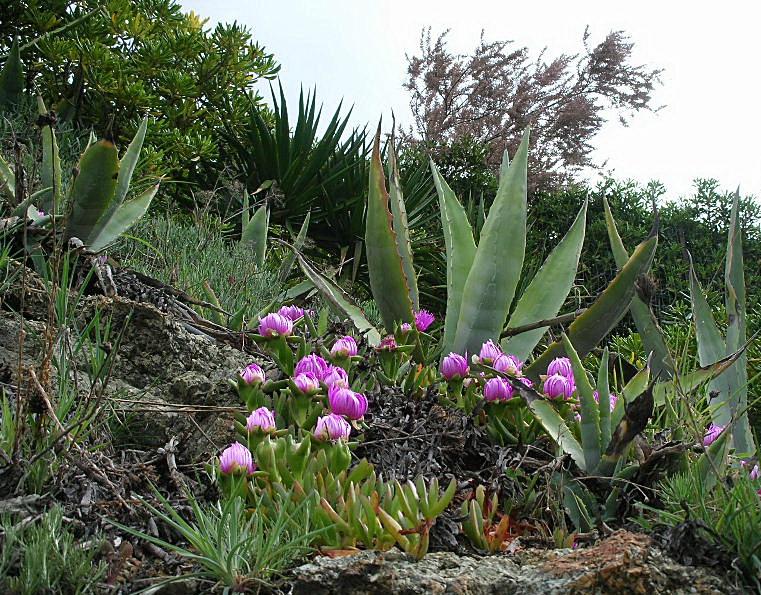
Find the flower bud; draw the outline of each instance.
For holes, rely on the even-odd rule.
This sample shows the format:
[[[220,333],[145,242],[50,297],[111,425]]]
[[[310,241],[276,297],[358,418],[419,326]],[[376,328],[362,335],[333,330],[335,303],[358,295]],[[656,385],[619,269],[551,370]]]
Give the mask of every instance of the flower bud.
[[[345,336],[336,340],[331,349],[331,355],[334,357],[339,357],[343,358],[356,356],[358,352],[357,344],[354,338],[350,336]]]
[[[332,413],[339,415],[343,415],[353,420],[361,419],[367,411],[368,405],[366,397],[360,393],[356,393],[350,389],[337,386],[332,386],[329,390],[328,397],[330,406]]]
[[[260,319],[259,326],[259,334],[266,337],[275,337],[280,336],[287,337],[293,332],[293,322],[289,319],[277,313],[271,313]]]
[[[383,338],[380,344],[377,349],[387,351],[393,351],[397,349],[397,344],[395,339],[393,335],[388,335],[387,337]]]
[[[443,358],[441,365],[441,373],[446,380],[461,379],[466,377],[470,371],[466,358],[459,354],[455,353],[450,353],[449,355]]]
[[[415,325],[418,331],[425,332],[431,325],[435,320],[435,316],[430,312],[424,309],[422,309],[415,314]]]
[[[253,462],[252,454],[247,447],[237,441],[224,450],[220,458],[220,468],[223,474],[232,475],[245,474],[251,475],[255,469]]]
[[[551,376],[558,374],[572,380],[574,378],[572,366],[570,359],[566,357],[562,357],[556,358],[549,364],[546,375]]]
[[[410,332],[412,329],[412,325],[409,323],[402,323],[400,326],[400,331],[402,334],[406,334]]]
[[[311,354],[302,358],[297,364],[295,368],[295,375],[304,374],[311,376],[317,380],[322,381],[328,369],[328,363],[320,355]]]
[[[294,305],[288,306],[282,306],[277,313],[293,322],[295,322],[299,320],[304,317],[305,312],[304,309]]]
[[[493,363],[502,353],[501,349],[491,340],[489,340],[483,344],[476,362],[489,365]]]
[[[711,423],[705,435],[704,434],[703,445],[706,447],[710,446],[714,442],[718,439],[719,435],[725,430],[725,426],[716,425]]]
[[[333,413],[329,414],[318,418],[314,432],[314,437],[321,441],[331,441],[348,440],[351,430],[350,424],[340,415]]]
[[[313,394],[319,390],[319,381],[313,376],[309,374],[303,373],[295,376],[293,382],[299,391],[304,394]]]
[[[497,401],[506,401],[512,398],[513,394],[513,388],[508,382],[501,378],[491,378],[486,383],[484,389],[484,399],[490,402]]]
[[[342,367],[330,365],[323,379],[324,384],[329,387],[336,386],[347,388],[349,388],[349,380],[347,372]]]
[[[493,367],[500,372],[511,374],[517,377],[524,363],[516,356],[509,354],[505,354],[501,353],[493,362]]]
[[[265,374],[261,367],[255,363],[251,363],[240,372],[240,376],[247,385],[260,384],[266,381]]]
[[[544,393],[551,399],[561,398],[566,399],[570,398],[575,389],[574,385],[564,376],[560,374],[554,374],[547,377],[544,382]]]
[[[532,381],[527,377],[523,376],[518,379],[518,380],[527,387],[529,388],[533,388],[533,381]]]
[[[260,407],[251,413],[246,422],[246,429],[250,432],[257,431],[265,433],[271,433],[276,430],[276,426],[274,416],[274,412],[265,407]]]

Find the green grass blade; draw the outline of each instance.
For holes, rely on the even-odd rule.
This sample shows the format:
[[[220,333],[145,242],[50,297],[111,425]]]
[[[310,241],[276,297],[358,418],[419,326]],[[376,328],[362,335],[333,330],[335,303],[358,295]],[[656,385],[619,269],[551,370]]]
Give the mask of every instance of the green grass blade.
[[[501,175],[498,191],[480,235],[480,240],[469,275],[465,283],[453,350],[459,353],[477,353],[484,341],[498,339],[504,326],[521,273],[525,254],[526,232],[527,169],[529,132],[527,128],[513,161]]]
[[[108,209],[113,199],[119,167],[118,157],[116,148],[112,142],[105,140],[101,140],[90,146],[81,157],[78,166],[79,172],[72,185],[70,192],[72,209],[66,228],[66,240],[75,237],[85,241],[103,215]]]
[[[99,252],[106,248],[137,222],[147,211],[160,186],[156,184],[134,199],[124,202],[111,216],[107,221],[99,222],[94,233],[88,240],[87,244],[92,252]]]
[[[380,125],[379,125],[374,144],[369,176],[369,187],[367,203],[365,244],[371,290],[387,331],[393,331],[395,323],[404,322],[413,323],[412,304],[408,281],[398,249],[397,240],[392,225],[392,216],[389,210],[389,195],[386,189],[380,154]]]
[[[53,203],[60,209],[62,204],[61,175],[61,164],[56,136],[50,124],[45,124],[41,129],[42,159],[40,174],[40,178],[43,188],[47,189],[37,206],[48,214],[52,212]],[[49,113],[41,97],[37,97],[38,114],[45,118],[49,117]]]
[[[638,246],[622,269],[610,284],[597,298],[594,303],[569,326],[567,335],[580,357],[586,356],[615,326],[626,312],[635,293],[635,281],[649,269],[657,246],[657,235],[653,236]],[[551,360],[565,355],[561,341],[556,341],[525,369],[524,373],[534,381],[538,381],[539,375],[544,373]]]
[[[380,342],[380,335],[378,331],[366,318],[361,308],[354,303],[351,297],[335,284],[315,270],[302,256],[299,252],[295,252],[300,266],[305,275],[309,280],[320,292],[337,313],[348,318],[361,334],[365,335],[370,346],[377,346]]]
[[[393,135],[388,146],[388,172],[390,205],[393,218],[393,228],[397,245],[397,249],[400,256],[405,276],[408,284],[410,297],[414,311],[419,311],[419,295],[415,270],[413,264],[413,256],[409,232],[408,219],[401,184]]]
[[[650,307],[639,296],[635,295],[630,306],[630,311],[642,339],[643,344],[647,353],[653,353],[651,364],[653,374],[664,378],[672,378],[675,366],[665,341],[664,335]],[[606,197],[603,195],[603,201],[607,230],[611,248],[617,266],[620,270],[629,259],[629,255],[622,241]]]
[[[581,440],[584,456],[585,470],[592,470],[596,468],[599,462],[601,454],[600,439],[600,421],[599,408],[594,399],[592,386],[580,359],[567,336],[563,333],[562,340],[565,351],[571,362],[578,395],[579,395],[581,420],[580,424],[581,434]],[[604,402],[602,395],[599,401]]]
[[[587,208],[586,200],[574,222],[565,236],[549,255],[519,300],[508,322],[508,327],[516,327],[557,316],[573,285],[584,240]],[[505,352],[517,355],[522,360],[527,359],[536,345],[547,331],[546,327],[526,332],[503,340],[502,347]]]
[[[464,208],[440,173],[435,164],[431,161],[430,165],[439,199],[439,204],[447,258],[447,300],[443,344],[443,354],[449,353],[453,347],[454,340],[460,313],[464,285],[471,268],[476,251],[476,245],[474,240],[473,233]]]
[[[605,348],[602,355],[599,368],[596,389],[598,393],[599,401],[600,445],[601,452],[605,451],[610,441],[612,432],[611,417],[611,413],[609,399],[610,392],[608,371],[609,355],[608,349]]]
[[[255,265],[259,270],[263,267],[266,257],[267,240],[269,220],[269,210],[265,203],[255,211],[246,228],[242,231],[241,242],[251,247]]]

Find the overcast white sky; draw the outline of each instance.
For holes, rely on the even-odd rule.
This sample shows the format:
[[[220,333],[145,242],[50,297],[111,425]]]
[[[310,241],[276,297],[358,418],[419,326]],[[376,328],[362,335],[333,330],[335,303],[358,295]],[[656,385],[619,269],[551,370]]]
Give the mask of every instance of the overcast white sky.
[[[432,25],[434,34],[450,27],[450,49],[466,53],[477,45],[482,28],[489,39],[510,39],[537,52],[547,45],[550,54],[579,52],[584,27],[589,24],[594,44],[612,29],[625,29],[635,43],[634,61],[664,68],[663,85],[656,92],[655,103],[667,106],[656,114],[639,114],[626,129],[613,119],[596,138],[598,163],[604,160],[616,176],[643,181],[657,179],[665,183],[672,198],[689,191],[693,177],[717,177],[722,186],[761,196],[761,67],[761,5],[755,1],[692,2],[640,0],[632,4],[606,1],[568,1],[408,0],[181,0],[184,6],[214,21],[237,21],[252,27],[254,34],[282,63],[281,78],[290,98],[297,97],[299,85],[317,86],[318,96],[330,113],[341,99],[353,106],[355,124],[374,123],[393,109],[401,121],[410,121],[407,93],[401,87],[406,71],[405,53],[416,52],[422,27]]]

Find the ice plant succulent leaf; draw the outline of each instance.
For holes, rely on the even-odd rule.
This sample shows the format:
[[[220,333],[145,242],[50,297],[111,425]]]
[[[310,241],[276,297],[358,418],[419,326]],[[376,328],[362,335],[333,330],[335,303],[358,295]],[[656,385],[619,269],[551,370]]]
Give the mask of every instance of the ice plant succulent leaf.
[[[610,331],[625,314],[635,293],[635,281],[648,270],[657,246],[657,236],[653,235],[649,239],[639,245],[625,265],[605,290],[601,293],[587,310],[574,320],[567,330],[566,334],[580,357],[586,356]],[[552,359],[565,355],[562,342],[557,341],[552,344],[523,371],[535,382]]]
[[[511,164],[501,175],[497,193],[481,232],[478,247],[464,287],[453,347],[453,351],[460,353],[473,352],[487,339],[498,339],[504,326],[522,270],[526,241],[527,169],[529,133],[527,129]]]
[[[663,333],[649,305],[636,294],[630,306],[630,311],[643,342],[646,353],[653,353],[651,364],[653,375],[657,377],[660,375],[662,379],[670,378],[673,374],[675,366],[665,341]],[[603,196],[604,211],[608,235],[611,248],[617,268],[621,269],[629,259],[629,255],[620,236],[607,199]]]
[[[585,236],[586,216],[588,203],[585,201],[576,218],[566,234],[549,255],[517,302],[516,306],[508,322],[507,327],[516,327],[555,317],[559,312],[573,286]],[[545,327],[525,332],[502,340],[502,348],[507,353],[512,353],[523,359],[527,359],[549,327]]]
[[[404,268],[392,222],[392,215],[389,209],[389,195],[386,188],[380,153],[380,124],[374,142],[370,167],[366,219],[365,244],[371,290],[386,329],[393,330],[397,322],[414,322],[412,301],[410,295],[410,287]]]

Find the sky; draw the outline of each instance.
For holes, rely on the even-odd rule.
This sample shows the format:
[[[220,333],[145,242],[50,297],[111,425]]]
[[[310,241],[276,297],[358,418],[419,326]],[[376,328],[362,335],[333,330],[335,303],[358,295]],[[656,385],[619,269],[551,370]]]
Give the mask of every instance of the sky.
[[[694,177],[717,178],[722,187],[761,197],[761,79],[759,75],[761,6],[757,2],[726,0],[722,2],[643,0],[633,3],[582,0],[576,2],[541,0],[530,2],[471,0],[384,0],[181,0],[182,5],[215,23],[236,21],[246,24],[282,65],[280,76],[290,102],[297,100],[300,86],[317,88],[317,96],[330,114],[342,99],[345,105],[353,105],[352,124],[375,126],[381,114],[387,123],[392,109],[401,123],[411,123],[408,94],[402,87],[406,72],[406,56],[417,52],[422,28],[431,26],[434,35],[450,28],[449,48],[456,53],[470,52],[478,43],[482,29],[489,40],[511,39],[537,53],[546,47],[549,55],[580,52],[584,27],[589,26],[593,45],[612,30],[625,30],[634,42],[633,62],[663,69],[662,82],[654,94],[654,105],[665,106],[656,113],[639,113],[624,127],[613,117],[593,141],[597,148],[594,158],[618,178],[661,181],[667,188],[667,199],[689,194]],[[593,181],[601,174],[588,171],[587,177]]]

